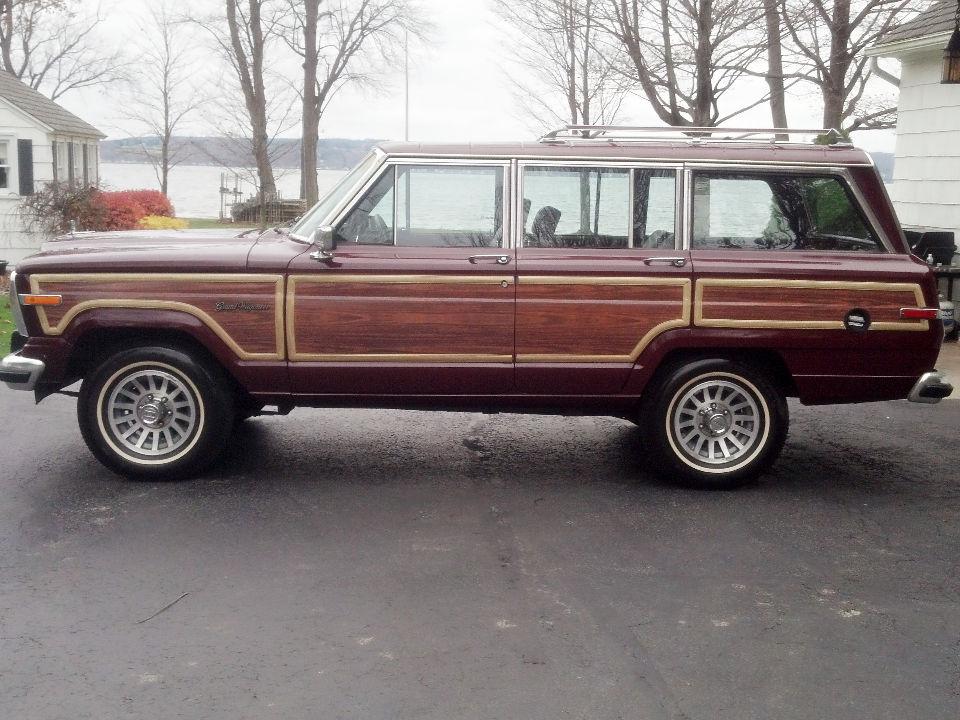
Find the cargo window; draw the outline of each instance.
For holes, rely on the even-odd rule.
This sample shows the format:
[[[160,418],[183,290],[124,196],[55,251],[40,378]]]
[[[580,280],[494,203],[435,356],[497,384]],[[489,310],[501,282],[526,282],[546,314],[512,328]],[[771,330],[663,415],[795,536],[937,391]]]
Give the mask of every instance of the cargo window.
[[[757,174],[701,172],[694,175],[693,222],[693,249],[835,251],[864,252],[885,252],[881,242],[869,228],[844,182],[835,176]]]

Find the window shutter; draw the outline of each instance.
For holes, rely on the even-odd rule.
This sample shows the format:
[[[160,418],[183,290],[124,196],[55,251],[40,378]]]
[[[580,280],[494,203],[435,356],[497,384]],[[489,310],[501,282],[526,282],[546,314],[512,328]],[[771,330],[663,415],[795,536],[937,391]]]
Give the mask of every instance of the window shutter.
[[[33,141],[28,139],[19,139],[17,143],[18,157],[19,181],[19,192],[21,196],[28,196],[34,194]]]
[[[67,163],[68,181],[72,188],[76,180],[74,170],[74,143],[67,143]]]
[[[53,169],[53,175],[54,183],[58,183],[60,180],[59,176],[58,163],[58,141],[54,140],[52,143]]]

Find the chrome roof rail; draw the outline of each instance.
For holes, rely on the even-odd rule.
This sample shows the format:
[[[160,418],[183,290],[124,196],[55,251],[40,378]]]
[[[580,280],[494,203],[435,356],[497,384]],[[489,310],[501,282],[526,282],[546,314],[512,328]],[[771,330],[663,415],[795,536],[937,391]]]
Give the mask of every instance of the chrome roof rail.
[[[789,138],[793,136],[804,136],[824,139],[823,144],[846,146],[853,144],[837,129],[754,128],[671,126],[648,127],[640,126],[593,125],[567,125],[546,133],[538,140],[542,143],[557,144],[592,142],[596,143],[647,142],[661,140],[677,140],[695,144],[711,142],[729,143],[744,142],[769,142],[775,144],[797,143]],[[677,137],[664,137],[671,134]]]

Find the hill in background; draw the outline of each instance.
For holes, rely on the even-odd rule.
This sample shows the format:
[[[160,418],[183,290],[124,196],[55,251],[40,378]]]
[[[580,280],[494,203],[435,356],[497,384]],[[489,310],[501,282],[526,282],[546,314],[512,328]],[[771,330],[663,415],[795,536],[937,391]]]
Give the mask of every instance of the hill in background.
[[[174,137],[171,142],[171,153],[180,165],[202,165],[235,168],[256,166],[248,143],[242,140],[223,137]],[[351,139],[330,138],[318,140],[318,162],[321,169],[348,169],[356,165],[377,141],[370,139]],[[103,163],[148,163],[159,154],[159,137],[109,139],[100,143],[100,158]],[[278,139],[273,146],[272,159],[274,167],[279,169],[298,168],[301,143],[299,139]]]

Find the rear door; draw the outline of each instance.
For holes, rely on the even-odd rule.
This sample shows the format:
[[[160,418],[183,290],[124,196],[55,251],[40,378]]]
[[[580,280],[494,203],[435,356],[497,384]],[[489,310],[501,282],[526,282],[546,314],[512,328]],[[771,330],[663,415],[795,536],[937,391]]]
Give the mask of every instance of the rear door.
[[[592,395],[615,394],[623,388],[634,365],[642,360],[644,350],[663,332],[690,324],[691,272],[688,253],[680,248],[677,226],[680,166],[530,160],[518,164],[518,190],[514,221],[518,243],[516,344],[518,389],[525,393],[551,395]]]
[[[421,163],[389,162],[334,224],[337,242],[332,258],[321,262],[304,253],[289,268],[287,311],[290,369],[293,391],[299,394],[456,396],[499,394],[513,391],[514,315],[514,255],[503,220],[508,214],[509,165],[499,161],[425,161]]]

